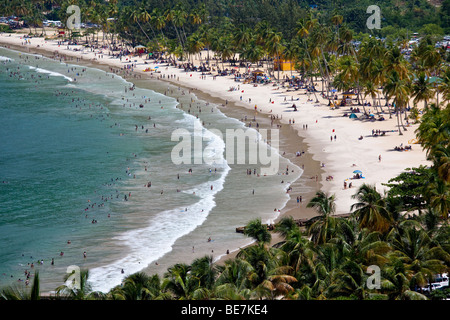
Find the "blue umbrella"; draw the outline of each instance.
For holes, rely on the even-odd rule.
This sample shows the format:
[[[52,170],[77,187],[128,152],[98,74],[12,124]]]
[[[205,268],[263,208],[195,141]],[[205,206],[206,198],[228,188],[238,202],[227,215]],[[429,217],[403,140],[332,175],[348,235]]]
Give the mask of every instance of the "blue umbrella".
[[[363,172],[359,170],[355,170],[355,171],[352,172],[354,173],[361,173]]]

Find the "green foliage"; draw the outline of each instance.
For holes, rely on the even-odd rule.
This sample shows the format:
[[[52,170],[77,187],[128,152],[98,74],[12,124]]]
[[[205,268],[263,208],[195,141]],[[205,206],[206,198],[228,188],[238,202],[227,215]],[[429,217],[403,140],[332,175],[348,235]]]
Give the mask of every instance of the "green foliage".
[[[404,128],[401,115],[411,97],[424,105],[417,136],[431,163],[430,167],[409,168],[385,184],[389,189],[387,195],[381,195],[373,186],[363,185],[354,194],[353,215],[346,219],[335,216],[335,196],[319,191],[307,205],[319,214],[304,231],[292,219],[284,218],[274,228],[284,240],[274,246],[269,246],[272,236],[260,219],[249,221],[244,234],[258,242],[241,250],[236,257],[217,267],[208,256],[197,259],[190,264],[178,263],[170,267],[162,277],[138,273],[126,277],[123,283],[104,295],[92,292],[88,284],[88,271],[82,271],[81,288],[74,290],[65,286],[58,288],[60,298],[75,299],[145,300],[160,299],[331,299],[340,300],[369,299],[413,300],[428,299],[425,295],[414,290],[432,280],[434,274],[450,270],[450,252],[448,216],[450,206],[449,105],[427,103],[441,92],[445,102],[450,102],[450,70],[445,63],[449,58],[445,51],[434,47],[434,36],[450,31],[450,0],[445,0],[440,8],[432,6],[427,0],[405,1],[382,0],[377,3],[382,11],[382,30],[367,31],[365,24],[367,17],[366,8],[374,2],[367,0],[314,1],[318,8],[311,8],[307,1],[285,0],[262,1],[258,0],[145,0],[121,0],[115,1],[79,0],[83,22],[94,22],[99,26],[86,31],[82,37],[94,39],[100,30],[132,45],[145,44],[153,50],[160,50],[177,57],[193,55],[205,47],[212,49],[224,61],[239,53],[246,61],[259,62],[265,57],[269,68],[274,69],[274,60],[281,57],[294,59],[303,79],[320,76],[325,83],[324,90],[329,90],[332,84],[339,90],[357,89],[376,101],[383,92],[389,102],[395,102],[399,132]],[[17,15],[26,21],[30,30],[46,19],[41,13],[46,9],[47,17],[57,17],[63,21],[67,18],[65,10],[70,2],[61,2],[60,8],[53,8],[49,2],[0,0],[0,12]],[[36,274],[31,291],[26,294],[13,288],[0,290],[0,299],[40,299],[39,278]],[[407,61],[401,53],[406,39],[413,31],[427,34]],[[367,289],[368,266],[377,265],[382,274],[381,289]],[[430,74],[439,78],[438,85],[431,85]],[[369,34],[388,38],[385,43],[367,35]],[[407,218],[405,213],[417,211],[423,214]],[[438,292],[431,294],[431,299],[441,299],[443,295]],[[107,17],[117,18],[114,24],[107,24]],[[352,41],[357,38],[362,41],[358,49]],[[412,114],[418,119],[417,109]]]
[[[382,184],[390,188],[388,193],[389,197],[397,198],[401,199],[403,207],[406,211],[423,210],[427,207],[426,196],[426,188],[429,181],[433,180],[434,174],[431,168],[425,166],[421,166],[418,168],[408,168],[396,177],[389,180],[388,183]]]

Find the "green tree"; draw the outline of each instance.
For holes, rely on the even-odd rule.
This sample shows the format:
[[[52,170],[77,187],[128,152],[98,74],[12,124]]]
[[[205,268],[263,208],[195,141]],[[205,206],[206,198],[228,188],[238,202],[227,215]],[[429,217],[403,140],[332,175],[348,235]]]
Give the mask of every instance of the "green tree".
[[[386,204],[384,198],[376,191],[376,187],[365,184],[363,184],[351,198],[357,199],[358,202],[352,205],[351,209],[359,224],[360,228],[367,228],[372,231],[377,231],[383,233],[389,230],[392,219],[386,208]]]
[[[308,233],[311,237],[311,241],[317,244],[323,244],[325,243],[334,236],[336,229],[336,218],[332,215],[334,215],[336,209],[335,204],[335,195],[329,195],[322,191],[318,191],[314,197],[310,201],[307,205],[308,208],[314,208],[319,213],[319,217],[308,227]]]

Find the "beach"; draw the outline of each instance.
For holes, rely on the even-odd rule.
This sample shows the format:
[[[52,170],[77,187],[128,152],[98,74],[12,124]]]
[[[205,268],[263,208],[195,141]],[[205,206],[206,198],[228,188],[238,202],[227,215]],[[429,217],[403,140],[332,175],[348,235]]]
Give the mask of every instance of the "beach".
[[[298,219],[311,218],[317,214],[305,206],[318,189],[336,195],[336,215],[348,214],[354,201],[351,197],[363,183],[376,185],[378,192],[386,189],[383,185],[406,169],[429,164],[420,145],[414,143],[416,124],[409,124],[400,136],[395,115],[384,114],[385,121],[374,121],[349,118],[350,107],[362,107],[355,104],[332,110],[328,105],[328,100],[324,99],[317,92],[318,103],[303,90],[293,91],[276,84],[260,85],[246,84],[235,81],[233,76],[221,76],[203,75],[198,72],[189,72],[137,56],[122,60],[108,56],[107,51],[103,52],[86,50],[82,51],[80,46],[59,45],[56,40],[46,40],[42,38],[30,38],[29,43],[24,44],[23,34],[1,34],[0,44],[13,49],[56,57],[72,57],[69,63],[93,65],[109,70],[122,70],[130,61],[134,66],[126,78],[140,86],[145,86],[146,81],[166,81],[176,87],[181,87],[193,93],[200,99],[212,102],[218,105],[223,113],[237,119],[256,117],[266,128],[279,128],[281,138],[280,153],[297,166],[305,169],[299,180],[291,182],[292,191],[289,200],[281,211],[277,219],[288,216]],[[196,246],[195,255],[185,253],[185,257],[195,258],[212,252],[221,258],[220,263],[231,257],[238,251],[234,247],[229,255],[223,255],[223,247],[219,253],[214,243],[207,242],[201,226],[196,232],[199,239],[205,239],[203,246]],[[187,251],[182,236],[173,246],[171,256],[166,262],[145,267],[147,273],[162,273],[174,262],[181,251]],[[413,149],[406,151],[396,151],[393,147],[411,145]],[[356,169],[361,172],[363,178],[353,179]],[[372,135],[373,130],[387,132],[383,135]],[[295,198],[302,195],[302,203],[298,204]],[[280,239],[274,234],[272,244]],[[297,111],[293,111],[292,104],[297,106]],[[145,72],[149,68],[157,71]]]

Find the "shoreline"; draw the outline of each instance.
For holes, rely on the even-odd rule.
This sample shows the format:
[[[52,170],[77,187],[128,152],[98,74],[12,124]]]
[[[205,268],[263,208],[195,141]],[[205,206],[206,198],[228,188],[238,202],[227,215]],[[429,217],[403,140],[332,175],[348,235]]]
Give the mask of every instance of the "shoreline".
[[[281,125],[280,135],[289,142],[285,146],[286,158],[297,165],[302,160],[305,164],[305,172],[292,185],[294,192],[302,183],[311,190],[303,195],[303,203],[299,209],[292,194],[276,220],[291,215],[294,219],[311,217],[318,214],[311,209],[306,209],[306,203],[319,189],[336,195],[336,215],[348,213],[353,202],[351,197],[362,182],[376,185],[380,189],[384,189],[381,184],[396,176],[406,168],[427,163],[425,154],[419,145],[415,145],[412,151],[401,153],[390,150],[401,143],[406,144],[415,137],[413,124],[401,137],[396,133],[392,133],[385,137],[372,138],[370,134],[371,129],[395,130],[396,123],[395,116],[382,122],[373,122],[349,119],[343,116],[344,112],[348,112],[348,106],[337,110],[331,110],[323,100],[318,103],[307,101],[308,96],[303,90],[291,93],[271,85],[253,87],[249,84],[236,83],[231,77],[219,77],[215,81],[208,75],[206,81],[195,72],[185,72],[171,66],[164,70],[165,65],[149,63],[145,64],[142,58],[132,57],[138,61],[136,68],[130,75],[139,75],[139,78],[123,77],[128,81],[162,80],[173,85],[193,91],[199,99],[210,101],[216,100],[227,107],[219,109],[228,116],[227,110],[234,110],[249,113],[257,109],[257,117],[281,116],[276,123]],[[120,69],[124,64],[117,59],[110,58],[93,61],[85,57],[96,58],[95,52],[85,53],[58,48],[51,48],[55,43],[54,39],[47,41],[42,38],[31,38],[33,45],[21,45],[16,33],[16,37],[0,35],[0,43],[26,53],[37,53],[51,58],[56,52],[60,56],[82,59],[78,61],[66,61],[75,64],[89,64],[104,70],[108,68]],[[343,187],[343,181],[350,181],[354,169],[361,169],[366,180],[354,180],[353,190]],[[145,73],[143,67],[153,67],[159,66],[160,73]],[[298,106],[300,112],[291,112],[288,108],[293,102]],[[242,86],[241,91],[229,91],[225,89],[238,85]],[[233,252],[219,259],[218,263],[233,257]],[[280,239],[273,232],[271,245]],[[306,152],[300,157],[295,157],[295,152],[302,151]],[[168,78],[173,74],[177,76],[177,80]],[[317,181],[309,178],[318,175]],[[364,140],[358,140],[358,136],[364,136]],[[329,138],[334,135],[338,136],[335,140]],[[378,160],[378,155],[382,155],[382,161]],[[291,118],[295,123],[290,124]],[[43,45],[36,44],[36,40]],[[328,180],[329,175],[334,178]]]
[[[245,114],[250,118],[251,111],[235,104],[231,102],[225,107],[226,100],[219,97],[215,97],[196,89],[187,87],[166,79],[151,79],[147,74],[143,74],[143,77],[135,78],[130,76],[122,78],[140,87],[156,90],[150,86],[143,85],[143,83],[149,80],[163,83],[167,83],[174,87],[178,87],[193,94],[200,100],[204,100],[212,103],[218,105],[220,111],[227,116],[241,121]],[[290,141],[284,144],[288,147],[280,151],[280,155],[283,151],[290,155],[294,155],[295,151],[293,147],[294,142],[297,142],[298,137],[294,130],[288,126],[282,126],[280,129],[281,132],[280,136],[282,141]],[[275,222],[285,216],[296,215],[300,218],[304,216],[295,201],[295,198],[289,195],[289,199],[274,220]],[[304,182],[299,182],[305,175],[311,167],[319,168],[318,161],[314,166],[308,165],[315,162],[310,155],[305,153],[301,158],[284,156],[287,159],[300,168],[301,164],[298,160],[302,160],[302,164],[306,164],[305,169],[305,173],[298,179],[290,184],[293,188],[296,183],[302,185]],[[73,57],[59,53],[58,57],[67,59],[62,62],[84,66],[94,67],[102,70],[106,72],[110,72],[110,65],[95,62],[87,60],[74,61]],[[29,54],[37,54],[46,57],[55,61],[54,53],[38,48],[25,48],[15,45],[10,45],[8,49],[10,49]],[[215,263],[222,264],[227,260],[236,255],[242,247],[237,245],[231,249],[229,254],[220,254],[221,258],[215,260]],[[303,199],[310,198],[315,192],[315,187],[314,190],[308,193],[302,193]],[[273,234],[273,244],[278,242],[277,234]],[[306,211],[310,211],[309,217],[315,215],[311,209],[306,209]],[[317,185],[316,181],[313,183],[307,180],[305,184]],[[152,269],[153,265],[149,265],[142,270]],[[266,116],[262,115],[258,115],[258,117],[264,116],[265,120],[270,122]],[[234,227],[230,227],[230,232],[235,232]],[[274,120],[274,124],[276,123],[281,125],[278,120]],[[167,96],[175,97],[168,92]],[[304,200],[302,208],[305,209],[305,202]],[[314,169],[314,175],[318,173]],[[158,273],[162,273],[166,270],[164,270]],[[147,272],[153,274],[156,272]],[[248,238],[249,242],[252,240]]]

